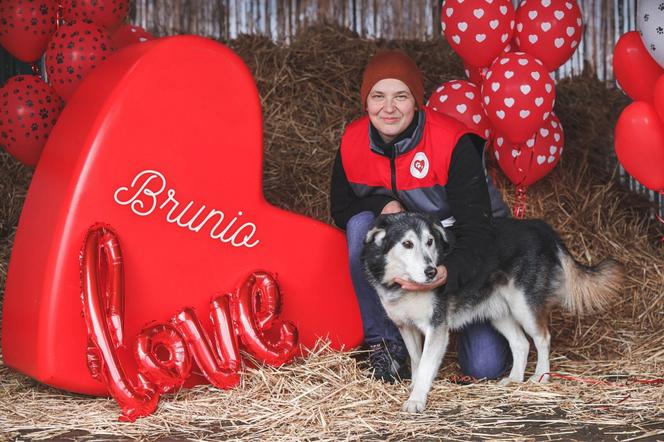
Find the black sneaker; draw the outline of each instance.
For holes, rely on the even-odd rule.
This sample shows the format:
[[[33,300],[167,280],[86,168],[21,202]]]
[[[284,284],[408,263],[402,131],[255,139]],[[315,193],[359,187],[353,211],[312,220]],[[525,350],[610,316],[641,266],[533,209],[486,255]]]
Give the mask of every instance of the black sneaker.
[[[385,382],[392,383],[406,379],[410,379],[410,368],[406,350],[403,346],[389,341],[385,341],[380,343],[374,344],[368,346],[368,359],[369,369],[373,378]]]

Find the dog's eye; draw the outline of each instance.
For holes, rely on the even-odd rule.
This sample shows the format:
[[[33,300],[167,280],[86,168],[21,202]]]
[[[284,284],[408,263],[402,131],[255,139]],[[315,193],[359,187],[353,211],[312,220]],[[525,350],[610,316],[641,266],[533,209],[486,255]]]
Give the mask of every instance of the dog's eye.
[[[431,246],[433,243],[433,238],[429,238],[427,242],[426,243],[427,246]]]
[[[413,244],[412,241],[408,240],[407,240],[402,243],[402,245],[407,249],[409,249],[413,248]]]

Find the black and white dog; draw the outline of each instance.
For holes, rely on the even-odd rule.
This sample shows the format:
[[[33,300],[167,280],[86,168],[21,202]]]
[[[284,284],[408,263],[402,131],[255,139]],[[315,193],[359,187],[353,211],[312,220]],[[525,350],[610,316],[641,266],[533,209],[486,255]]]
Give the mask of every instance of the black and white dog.
[[[531,337],[537,350],[537,364],[531,381],[548,382],[550,336],[547,323],[549,310],[557,301],[576,314],[595,311],[607,305],[620,292],[624,271],[620,262],[609,259],[591,268],[575,261],[556,232],[545,222],[538,220],[493,219],[495,240],[484,249],[482,263],[473,280],[453,293],[446,293],[445,286],[429,291],[405,291],[395,280],[404,280],[422,284],[430,283],[436,276],[436,266],[450,249],[448,235],[440,224],[428,216],[414,213],[399,213],[380,216],[366,237],[362,258],[364,269],[370,282],[376,289],[387,314],[398,326],[410,356],[412,373],[411,394],[403,406],[403,410],[414,413],[423,411],[430,390],[446,350],[450,330],[458,329],[469,323],[480,320],[489,320],[508,340],[513,358],[513,365],[509,376],[501,381],[503,385],[524,380],[529,344],[524,332]]]

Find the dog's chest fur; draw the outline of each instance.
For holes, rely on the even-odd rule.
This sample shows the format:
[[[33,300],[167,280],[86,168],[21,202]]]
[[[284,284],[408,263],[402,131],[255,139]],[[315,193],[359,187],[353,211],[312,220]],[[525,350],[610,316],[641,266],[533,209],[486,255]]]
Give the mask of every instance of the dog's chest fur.
[[[436,303],[436,297],[433,292],[405,292],[401,291],[397,293],[380,290],[379,293],[381,301],[389,318],[397,325],[413,325],[421,330],[425,330],[430,326]]]

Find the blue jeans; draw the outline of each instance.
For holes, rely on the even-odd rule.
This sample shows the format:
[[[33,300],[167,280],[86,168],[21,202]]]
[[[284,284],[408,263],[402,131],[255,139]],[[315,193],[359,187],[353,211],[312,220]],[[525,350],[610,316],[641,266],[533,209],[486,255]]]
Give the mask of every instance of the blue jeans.
[[[364,330],[364,340],[366,344],[375,344],[384,340],[400,343],[401,347],[405,348],[399,331],[395,324],[389,319],[374,288],[368,282],[362,268],[360,260],[364,240],[375,219],[372,212],[366,211],[353,216],[347,224],[346,234],[348,243],[351,278],[358,301]],[[464,374],[478,378],[496,379],[501,376],[508,366],[511,358],[511,353],[506,339],[492,326],[486,322],[469,324],[458,332],[457,336],[459,365]]]

